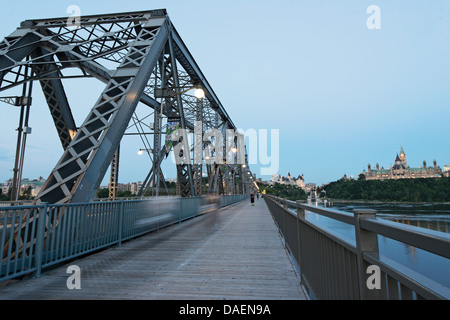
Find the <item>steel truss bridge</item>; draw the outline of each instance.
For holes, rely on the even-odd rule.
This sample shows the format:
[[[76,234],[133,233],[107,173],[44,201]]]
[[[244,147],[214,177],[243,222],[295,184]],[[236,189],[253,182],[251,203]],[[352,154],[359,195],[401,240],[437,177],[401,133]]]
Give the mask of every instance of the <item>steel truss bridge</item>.
[[[0,92],[22,85],[22,96],[5,96],[1,100],[22,107],[18,137],[13,196],[18,194],[21,169],[19,164],[24,161],[20,158],[26,139],[33,82],[38,81],[45,98],[64,152],[50,174],[37,198],[36,204],[45,203],[55,204],[88,202],[93,199],[106,173],[110,167],[110,198],[116,198],[117,192],[121,138],[129,132],[139,135],[152,163],[142,174],[144,182],[137,194],[142,197],[151,186],[153,193],[166,185],[160,165],[172,149],[177,154],[177,194],[183,197],[200,196],[205,193],[212,194],[246,194],[254,182],[247,163],[243,139],[170,20],[165,9],[148,11],[87,16],[80,17],[76,25],[69,24],[68,18],[60,18],[23,21],[18,29],[0,42]],[[104,83],[105,87],[82,124],[76,124],[71,109],[62,81],[69,78],[94,78]],[[202,188],[203,152],[207,155],[204,161],[208,180],[208,189]],[[193,138],[177,135],[175,139],[166,134],[174,126]],[[197,99],[192,94],[192,88],[201,88],[204,93],[204,99]],[[138,106],[148,110],[145,116],[140,116],[136,111]],[[220,139],[210,133],[220,133]],[[231,137],[226,134],[230,132],[235,134]],[[194,149],[195,142],[200,148]]]
[[[357,209],[352,214],[287,200],[268,195],[252,204],[242,202],[256,185],[248,164],[244,140],[171,22],[165,10],[87,16],[81,17],[74,27],[66,18],[27,20],[0,43],[0,92],[22,88],[21,96],[3,95],[1,101],[21,107],[17,141],[13,197],[18,194],[34,81],[39,82],[61,143],[63,152],[34,203],[27,206],[0,207],[0,246],[2,253],[0,264],[0,283],[32,274],[36,277],[8,286],[0,286],[0,298],[117,298],[121,299],[158,298],[184,299],[191,298],[320,299],[446,299],[450,297],[450,289],[386,257],[378,244],[380,236],[435,254],[448,264],[450,241],[448,234],[379,219],[375,210]],[[165,182],[161,164],[171,151],[176,159],[178,198],[153,197],[146,199],[116,200],[121,140],[127,133],[140,136],[151,161],[138,195],[143,195],[151,188],[154,196]],[[76,124],[62,82],[69,78],[94,78],[104,83],[105,87],[82,124]],[[316,225],[306,218],[306,212],[323,216],[348,226],[355,232],[353,241]],[[77,262],[83,269],[83,290],[73,291],[66,287],[66,271],[56,267],[81,257]],[[110,201],[91,201],[110,167]],[[203,167],[206,167],[208,189],[202,185]],[[193,97],[193,88],[201,89],[205,97]],[[138,107],[147,111],[144,116],[137,112]],[[51,268],[46,278],[39,276]],[[373,275],[367,269],[377,266]],[[114,250],[98,251],[115,246]]]

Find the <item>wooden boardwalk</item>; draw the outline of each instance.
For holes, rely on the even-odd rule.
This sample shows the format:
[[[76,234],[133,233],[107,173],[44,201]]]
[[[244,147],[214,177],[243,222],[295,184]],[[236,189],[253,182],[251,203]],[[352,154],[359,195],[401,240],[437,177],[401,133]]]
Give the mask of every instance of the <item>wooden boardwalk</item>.
[[[124,243],[119,247],[113,247],[44,272],[43,276],[37,279],[24,279],[0,288],[0,299],[127,299],[132,300],[145,299],[186,300],[214,299],[285,300],[302,300],[306,298],[289,258],[283,246],[276,227],[263,199],[255,200],[255,207],[246,201],[201,216]],[[68,265],[78,265],[81,271],[81,289],[67,289],[66,282],[70,274],[66,273]]]

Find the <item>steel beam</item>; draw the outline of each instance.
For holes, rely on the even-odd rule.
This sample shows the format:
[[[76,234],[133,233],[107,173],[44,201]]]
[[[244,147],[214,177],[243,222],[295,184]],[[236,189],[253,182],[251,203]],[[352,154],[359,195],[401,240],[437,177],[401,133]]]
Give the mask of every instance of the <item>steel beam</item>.
[[[135,42],[130,44],[128,53],[109,81],[104,91],[79,130],[78,134],[69,146],[46,182],[38,198],[42,201],[52,203],[65,202],[87,202],[94,196],[109,165],[134,111],[152,71],[155,66],[169,35],[169,22],[164,19],[157,25],[144,26]]]
[[[119,146],[120,141],[139,102],[155,110],[155,116],[178,116],[181,121],[181,128],[193,130],[195,121],[202,121],[202,134],[209,129],[219,129],[225,137],[226,129],[236,129],[232,121],[168,17],[165,9],[148,11],[86,16],[80,17],[80,27],[74,30],[67,26],[67,18],[25,20],[18,29],[0,43],[0,91],[31,81],[39,80],[56,127],[64,152],[38,196],[37,202],[61,203],[90,201],[94,195]],[[104,83],[106,87],[81,126],[77,129],[61,79],[72,77],[94,77]],[[201,195],[202,164],[192,163],[191,149],[186,147],[187,160],[177,166],[178,188],[183,196]],[[162,127],[155,121],[153,162],[149,175],[154,185],[161,180],[156,177],[162,173],[160,167],[165,150],[161,145]],[[220,161],[214,166],[207,164],[208,177],[216,181],[215,186],[235,192],[233,178]],[[182,94],[166,97],[160,102],[154,97],[155,90],[166,88],[171,92],[199,84],[206,91],[200,112],[197,100],[182,90]],[[80,75],[66,74],[66,68],[78,68]],[[35,75],[27,78],[24,71],[27,67],[31,67]],[[158,72],[157,63],[159,59],[163,62]],[[157,114],[163,104],[162,114]],[[234,171],[239,178],[241,173]],[[148,188],[150,181],[143,187]]]
[[[77,128],[61,81],[58,77],[58,72],[54,64],[55,62],[53,58],[45,48],[42,47],[37,49],[31,54],[32,58],[37,58],[36,63],[32,65],[33,70],[37,77],[45,76],[51,78],[49,79],[44,78],[40,80],[40,83],[59,137],[64,150],[66,149],[76,134]]]

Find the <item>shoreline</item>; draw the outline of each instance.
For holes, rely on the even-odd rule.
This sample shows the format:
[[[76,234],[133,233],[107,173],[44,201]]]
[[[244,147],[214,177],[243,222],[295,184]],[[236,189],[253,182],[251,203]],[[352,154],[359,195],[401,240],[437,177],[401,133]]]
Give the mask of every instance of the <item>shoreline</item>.
[[[351,203],[372,204],[410,204],[415,205],[413,204],[421,205],[425,204],[440,205],[450,205],[450,202],[417,202],[397,201],[390,201],[370,200],[352,200],[332,199],[325,199],[329,202],[336,203]]]

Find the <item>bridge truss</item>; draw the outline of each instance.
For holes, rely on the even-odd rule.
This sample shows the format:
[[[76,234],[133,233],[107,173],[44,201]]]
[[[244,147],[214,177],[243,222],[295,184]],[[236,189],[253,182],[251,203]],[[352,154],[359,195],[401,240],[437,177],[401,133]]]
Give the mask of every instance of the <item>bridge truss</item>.
[[[110,167],[110,197],[116,196],[118,178],[121,138],[131,130],[141,137],[152,165],[143,173],[144,181],[138,195],[144,195],[149,189],[156,190],[165,185],[161,164],[172,149],[183,155],[177,163],[177,193],[183,197],[199,196],[205,193],[222,194],[248,193],[251,180],[247,160],[239,162],[246,149],[239,144],[244,140],[237,133],[231,141],[227,140],[227,130],[236,130],[235,126],[168,17],[166,9],[148,11],[87,16],[80,17],[79,24],[75,27],[68,24],[68,18],[59,18],[23,21],[19,28],[0,43],[0,92],[23,85],[23,96],[13,102],[23,106],[31,103],[31,88],[34,81],[39,83],[45,98],[63,149],[63,154],[50,174],[37,198],[37,202],[58,203],[75,203],[92,201],[106,173]],[[69,78],[94,78],[106,84],[103,91],[81,125],[76,125],[62,81]],[[200,137],[201,156],[207,149],[215,155],[223,147],[223,161],[205,162],[209,189],[202,187],[203,163],[195,162],[194,141]],[[169,140],[168,130],[173,121],[178,122],[178,128],[187,130],[193,139]],[[212,130],[218,130],[222,134],[223,142],[201,138]],[[193,88],[202,88],[206,96],[201,101],[188,92]],[[138,104],[148,108],[148,114],[143,117],[136,114]],[[197,123],[201,122],[201,135],[195,133]],[[230,144],[234,153],[230,155]]]

